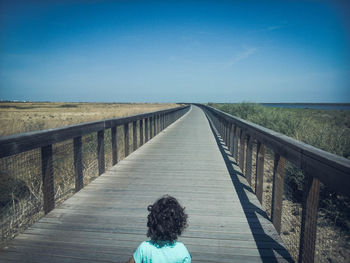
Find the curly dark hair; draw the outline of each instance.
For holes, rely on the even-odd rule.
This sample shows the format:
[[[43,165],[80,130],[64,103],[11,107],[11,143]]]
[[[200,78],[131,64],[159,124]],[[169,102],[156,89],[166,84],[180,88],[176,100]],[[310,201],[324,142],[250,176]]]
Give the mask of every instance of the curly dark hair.
[[[172,243],[180,236],[183,231],[187,226],[187,215],[185,212],[185,207],[181,207],[178,201],[173,196],[165,195],[154,203],[153,205],[149,205],[147,209],[149,212],[147,225],[148,229],[147,236],[150,237],[153,242],[157,243],[168,242]]]

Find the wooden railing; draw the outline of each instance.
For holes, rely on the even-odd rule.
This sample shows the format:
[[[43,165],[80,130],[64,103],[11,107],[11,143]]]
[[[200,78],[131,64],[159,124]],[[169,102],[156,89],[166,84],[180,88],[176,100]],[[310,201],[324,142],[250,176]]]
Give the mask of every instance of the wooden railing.
[[[129,124],[132,123],[133,145],[133,150],[135,150],[168,126],[188,111],[190,106],[181,107],[115,119],[109,119],[101,121],[86,123],[54,129],[32,132],[10,136],[5,136],[0,138],[0,158],[14,155],[34,149],[41,148],[42,181],[43,201],[43,209],[46,214],[55,207],[54,184],[53,154],[52,145],[67,140],[73,140],[74,148],[75,192],[79,191],[83,186],[83,173],[82,136],[92,133],[97,133],[97,144],[98,174],[100,175],[105,172],[105,142],[104,137],[106,129],[111,129],[112,159],[112,164],[115,165],[118,161],[117,138],[117,126],[124,126],[124,141],[125,157],[129,155],[129,132]],[[137,133],[139,133],[139,144],[137,141]],[[139,125],[139,132],[136,130]]]
[[[281,222],[285,165],[286,160],[294,164],[297,168],[301,169],[304,175],[304,196],[302,204],[302,215],[298,258],[298,262],[314,262],[315,245],[317,226],[317,217],[320,188],[320,182],[338,193],[350,197],[350,160],[338,156],[324,151],[291,138],[271,130],[236,117],[206,105],[196,104],[204,110],[213,123],[235,159],[238,163],[248,182],[251,186],[252,170],[252,164],[253,142],[257,144],[256,160],[255,191],[258,199],[262,204],[263,190],[263,186],[265,146],[273,150],[274,154],[273,182],[271,208],[271,219],[277,231],[280,233],[281,229]]]

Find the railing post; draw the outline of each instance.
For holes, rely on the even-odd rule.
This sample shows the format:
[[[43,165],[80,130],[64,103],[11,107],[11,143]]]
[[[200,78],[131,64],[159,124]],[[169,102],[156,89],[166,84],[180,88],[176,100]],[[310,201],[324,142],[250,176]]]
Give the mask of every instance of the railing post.
[[[238,134],[238,129],[237,125],[235,125],[234,130],[234,139],[233,137],[234,142],[233,144],[234,146],[233,153],[234,151],[233,156],[236,161],[237,162],[238,162],[237,157],[238,159],[238,139],[237,132]]]
[[[244,132],[245,131],[241,130],[240,135],[240,148],[239,161],[239,165],[243,173],[244,169],[245,153],[245,137],[246,137]]]
[[[152,115],[149,119],[149,124],[150,128],[149,131],[150,135],[149,133],[149,138],[150,140],[153,136],[153,121],[154,123]]]
[[[159,130],[159,115],[156,115],[155,118],[155,130],[154,134],[157,135]]]
[[[229,141],[230,147],[229,145],[230,152],[232,155],[233,157],[234,139],[234,125],[232,122],[230,125],[230,143]]]
[[[153,136],[154,138],[157,134],[157,115],[154,115],[153,124]]]
[[[98,155],[98,165],[99,175],[103,174],[105,171],[105,162],[104,145],[104,130],[100,130],[102,131],[98,131],[98,145],[97,149]]]
[[[156,120],[157,120],[156,123],[156,130],[155,134],[157,135],[159,132],[159,115],[157,115]]]
[[[125,123],[127,124],[124,124],[124,154],[125,152],[124,156],[127,157],[129,154],[129,123]]]
[[[229,125],[228,121],[225,121],[225,143],[228,147],[229,141]]]
[[[77,192],[83,188],[83,177],[82,158],[82,137],[80,136],[73,139],[74,147],[74,158],[75,178],[75,192]]]
[[[53,164],[53,160],[52,145],[41,147],[42,172],[42,183],[43,189],[42,187],[43,195],[43,203],[44,201],[43,207],[45,214],[49,213],[55,207],[54,188],[54,183]]]
[[[256,189],[256,195],[261,204],[262,203],[263,187],[263,182],[264,162],[264,146],[259,140],[257,143],[256,166],[256,185],[255,183]]]
[[[161,117],[161,130],[164,130],[164,125],[165,127],[164,122],[165,124],[164,118],[164,114],[162,114]]]
[[[144,136],[143,133],[143,119],[140,119],[139,122],[139,131],[140,137],[139,135],[140,139],[140,146],[144,145],[143,144],[144,139],[143,136]]]
[[[227,123],[224,119],[223,123],[224,125],[223,126],[224,132],[223,130],[224,134],[223,132],[224,135],[224,138],[223,138],[226,145],[227,141]]]
[[[112,161],[113,165],[117,164],[118,160],[118,156],[117,141],[117,126],[116,126],[111,129],[111,133],[112,149]]]
[[[145,118],[145,144],[148,140],[149,129],[148,124],[148,118]]]
[[[153,124],[154,124],[153,136],[154,138],[157,134],[157,115],[154,116],[154,120]]]
[[[161,115],[158,115],[158,133],[160,133],[161,129]]]
[[[252,161],[253,143],[253,138],[249,135],[247,135],[247,139],[246,156],[246,166],[245,175],[248,182],[251,187],[251,183],[252,167]]]
[[[223,136],[224,138],[223,131],[224,131],[223,126],[223,121],[224,120],[220,119],[220,134],[222,139],[224,139]]]
[[[271,218],[274,225],[278,233],[280,234],[281,230],[281,220],[282,210],[283,192],[284,186],[285,164],[285,159],[279,155],[280,154],[275,153],[274,163],[273,180],[272,202],[271,214]]]
[[[302,205],[302,217],[300,238],[299,255],[298,263],[313,263],[314,261],[315,247],[316,239],[317,223],[318,207],[320,187],[320,182],[309,174],[305,172],[304,195],[304,199]]]
[[[229,152],[231,152],[230,147],[231,149],[231,123],[228,122],[228,127],[227,142],[227,147]]]
[[[157,121],[158,119],[157,124],[157,134],[160,133],[161,128],[160,130],[161,127],[160,126],[161,123],[160,122],[160,115],[157,115]]]
[[[135,120],[133,123],[133,150],[134,152],[137,148],[137,123]]]

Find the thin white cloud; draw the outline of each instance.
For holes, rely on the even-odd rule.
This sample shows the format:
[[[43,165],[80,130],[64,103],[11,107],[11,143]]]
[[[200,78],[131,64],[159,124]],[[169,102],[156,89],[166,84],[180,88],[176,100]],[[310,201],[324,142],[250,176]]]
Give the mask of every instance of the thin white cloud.
[[[284,27],[284,25],[276,25],[274,26],[270,26],[264,29],[264,31],[273,31]]]
[[[230,67],[239,62],[248,58],[254,54],[257,50],[257,48],[245,48],[244,50],[240,52],[232,59],[226,64],[225,68],[226,68]]]
[[[279,30],[284,28],[289,25],[288,24],[287,21],[282,21],[279,23],[270,25],[266,25],[264,26],[251,31],[249,32],[251,33],[268,32]]]

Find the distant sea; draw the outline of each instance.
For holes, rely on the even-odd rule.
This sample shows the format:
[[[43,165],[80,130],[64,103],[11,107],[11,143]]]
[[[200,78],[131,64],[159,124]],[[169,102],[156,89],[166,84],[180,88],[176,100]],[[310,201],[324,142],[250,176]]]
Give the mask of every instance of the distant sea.
[[[289,108],[294,108],[309,109],[328,110],[350,110],[350,103],[259,103],[262,105],[270,107]]]

